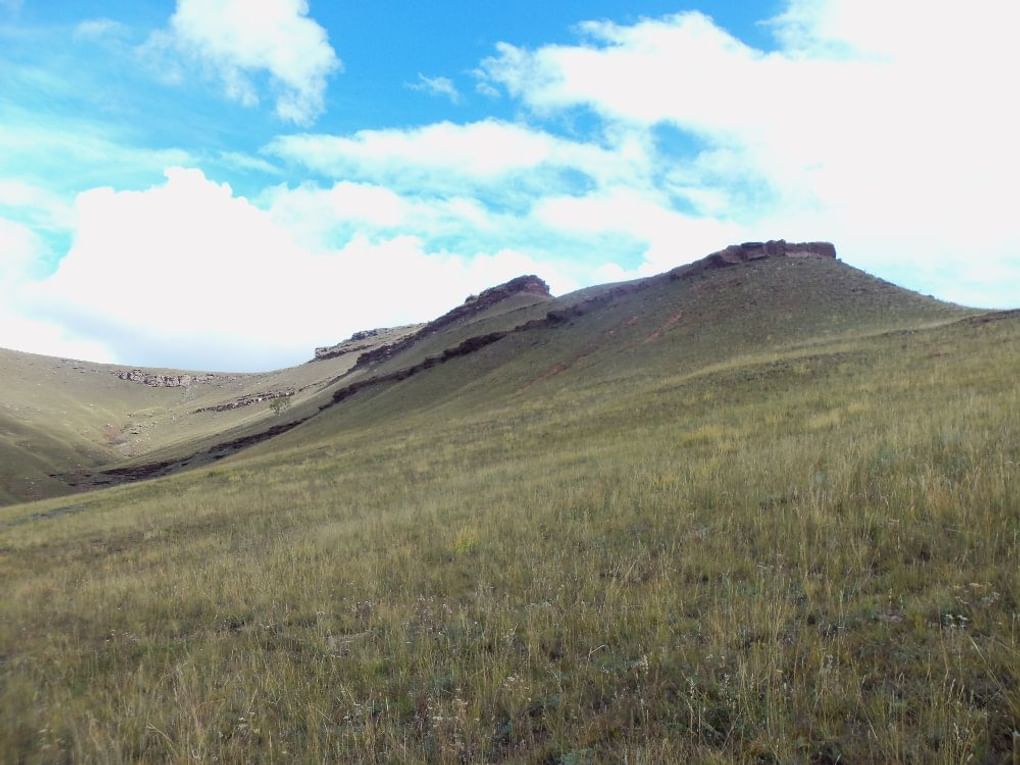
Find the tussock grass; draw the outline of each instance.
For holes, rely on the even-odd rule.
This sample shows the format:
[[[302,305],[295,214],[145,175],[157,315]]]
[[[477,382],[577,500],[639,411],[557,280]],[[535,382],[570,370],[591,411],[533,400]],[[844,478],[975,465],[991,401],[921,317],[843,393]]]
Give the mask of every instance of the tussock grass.
[[[579,375],[536,384],[526,399],[515,393],[444,400],[441,391],[466,369],[453,362],[433,371],[430,394],[410,385],[355,399],[313,423],[212,469],[80,497],[53,501],[0,509],[0,762],[491,762],[920,763],[1011,762],[1020,713],[1020,322],[953,324],[912,334],[851,338],[633,378],[626,387]]]

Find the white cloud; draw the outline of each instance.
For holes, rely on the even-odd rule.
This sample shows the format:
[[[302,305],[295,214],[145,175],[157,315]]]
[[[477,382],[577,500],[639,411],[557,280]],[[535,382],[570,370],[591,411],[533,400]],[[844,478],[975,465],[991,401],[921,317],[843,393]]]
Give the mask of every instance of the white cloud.
[[[106,361],[111,357],[103,343],[80,338],[57,323],[32,317],[30,304],[22,293],[26,284],[32,279],[37,264],[46,251],[44,243],[31,229],[19,223],[0,217],[0,347],[23,350],[50,355]]]
[[[11,286],[27,277],[43,248],[42,242],[32,230],[24,225],[8,219],[0,217],[0,275],[0,285]]]
[[[276,99],[275,111],[282,120],[306,125],[325,110],[324,97],[329,76],[343,67],[329,42],[326,30],[308,16],[309,8],[306,0],[261,0],[256,8],[244,0],[177,0],[177,9],[171,18],[168,31],[156,33],[147,44],[148,52],[160,57],[171,45],[189,58],[209,67],[221,80],[228,97],[251,107],[260,101],[254,76],[263,73],[269,75]]]
[[[555,139],[538,131],[495,120],[486,120],[465,125],[443,122],[412,129],[362,130],[348,137],[310,134],[284,136],[276,139],[267,150],[286,159],[298,161],[313,169],[341,177],[362,168],[385,174],[397,173],[409,167],[479,178],[496,178],[510,172],[531,169],[549,160],[555,148]]]
[[[450,78],[440,76],[434,77],[429,77],[419,72],[417,81],[406,84],[409,89],[447,98],[451,103],[456,104],[460,103],[462,98],[460,93]]]
[[[322,234],[338,224],[351,223],[378,228],[394,228],[406,221],[411,209],[411,204],[395,192],[385,187],[355,183],[345,181],[338,183],[328,190],[311,184],[305,184],[295,189],[282,186],[270,188],[264,195],[275,218],[293,230],[315,232],[316,240],[322,240]]]
[[[739,116],[755,104],[739,103],[725,88],[733,81],[753,73],[749,65],[764,57],[715,26],[709,18],[694,11],[656,20],[646,20],[629,27],[606,22],[588,22],[580,26],[588,42],[578,45],[552,45],[531,51],[504,43],[497,45],[497,56],[484,60],[478,72],[483,82],[505,87],[509,93],[541,113],[581,105],[590,106],[606,117],[646,123],[708,115],[714,125],[745,121]],[[755,100],[764,99],[767,93],[755,94]]]
[[[301,134],[277,137],[264,151],[334,178],[354,178],[386,183],[405,190],[440,190],[448,193],[463,192],[466,184],[483,185],[509,196],[512,190],[506,180],[514,175],[516,188],[535,187],[530,194],[558,183],[549,173],[571,170],[601,184],[648,172],[647,147],[624,130],[606,145],[566,139],[533,127],[491,119],[464,124],[441,122],[415,128],[359,131],[351,135]]]
[[[219,161],[229,166],[239,170],[251,172],[252,171],[272,175],[279,175],[281,170],[264,159],[260,157],[241,152],[229,151],[222,151],[218,156]]]
[[[308,182],[294,188],[281,184],[262,193],[257,200],[277,222],[286,227],[308,247],[321,249],[327,243],[337,246],[358,235],[375,240],[402,235],[415,236],[430,246],[433,241],[454,239],[470,251],[495,247],[505,249],[520,231],[531,223],[526,214],[517,215],[495,212],[473,197],[418,194],[406,195],[380,185],[342,181],[327,189]]]
[[[501,93],[497,88],[484,81],[481,80],[475,83],[475,90],[480,94],[489,98],[495,99],[500,97]]]
[[[108,18],[95,18],[81,21],[74,27],[73,38],[81,40],[100,41],[112,38],[122,38],[128,33],[129,29],[125,24]]]
[[[116,360],[107,346],[101,341],[81,338],[62,325],[52,322],[28,318],[23,314],[11,310],[12,306],[0,304],[0,347],[56,357],[86,360],[98,363],[112,363]]]
[[[58,194],[34,184],[19,179],[7,178],[0,178],[0,212],[14,213],[28,220],[40,228],[69,228],[72,221],[71,205]]]
[[[673,181],[718,214],[720,200],[731,202],[725,216],[744,225],[778,230],[790,238],[817,236],[834,239],[850,261],[879,270],[906,272],[906,265],[922,265],[945,282],[979,276],[973,251],[1006,267],[1020,283],[1020,235],[1015,227],[1014,180],[1020,176],[1020,152],[1016,151],[1020,112],[1004,94],[1014,89],[1013,72],[1020,71],[1020,49],[1008,39],[1020,18],[1020,5],[983,0],[967,7],[910,0],[893,4],[869,0],[796,0],[771,24],[783,46],[770,54],[750,47],[696,12],[626,25],[595,21],[581,26],[585,38],[576,45],[545,46],[532,50],[504,44],[478,69],[482,84],[502,87],[541,118],[585,108],[609,124],[677,127],[695,147],[671,169]],[[1002,302],[1001,286],[985,281],[991,300]]]
[[[76,206],[77,227],[73,246],[52,277],[25,288],[39,314],[64,325],[91,329],[121,362],[197,368],[268,368],[305,360],[314,346],[339,339],[361,328],[433,318],[471,293],[526,272],[540,272],[559,290],[576,286],[568,277],[526,253],[507,248],[456,253],[430,247],[418,237],[397,234],[372,240],[359,234],[339,246],[298,235],[301,221],[313,217],[316,210],[292,211],[301,205],[293,200],[290,221],[279,209],[267,212],[196,170],[171,169],[164,184],[142,191],[93,190],[79,195]],[[347,185],[333,190],[324,200],[354,217],[386,217],[385,207],[395,202],[382,191]]]
[[[95,185],[99,177],[109,179],[112,173],[122,182],[159,174],[168,166],[191,164],[195,160],[189,152],[175,148],[162,149],[138,147],[125,142],[112,130],[106,126],[85,121],[64,121],[58,126],[48,119],[16,112],[0,120],[0,171],[7,177],[35,178],[37,187],[43,178],[49,186],[80,188]]]
[[[614,270],[614,280],[619,280],[627,272],[632,277],[659,273],[682,263],[691,261],[717,249],[720,243],[747,240],[749,232],[740,226],[712,218],[690,216],[670,209],[668,202],[629,188],[614,188],[581,197],[546,198],[537,203],[532,216],[536,222],[562,231],[571,231],[584,235],[612,233],[631,237],[644,244],[643,263],[639,269],[632,271]]]

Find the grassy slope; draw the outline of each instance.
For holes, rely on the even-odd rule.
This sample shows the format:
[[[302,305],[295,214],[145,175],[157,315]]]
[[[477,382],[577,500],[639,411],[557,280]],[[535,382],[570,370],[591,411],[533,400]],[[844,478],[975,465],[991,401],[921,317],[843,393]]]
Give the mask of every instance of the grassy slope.
[[[230,402],[247,395],[283,390],[295,390],[295,411],[319,395],[324,384],[347,371],[355,363],[358,353],[263,374],[218,375],[213,382],[198,383],[188,388],[158,388],[118,379],[116,373],[130,368],[46,357],[0,349],[0,370],[6,393],[0,405],[0,503],[62,495],[71,491],[65,482],[49,475],[105,466],[142,463],[190,453],[199,445],[220,440],[223,433],[246,432],[276,421],[266,402],[222,412],[193,413],[197,409]],[[180,370],[145,370],[149,372],[179,374]]]
[[[58,496],[74,490],[68,483],[93,482],[86,476],[103,469],[188,459],[222,442],[257,434],[272,426],[313,416],[330,398],[330,390],[358,380],[406,368],[476,335],[504,331],[596,295],[607,288],[592,288],[551,301],[531,295],[517,295],[470,319],[456,322],[388,361],[335,381],[353,366],[357,354],[259,375],[219,375],[212,381],[185,388],[152,388],[115,378],[120,368],[0,351],[0,365],[8,391],[0,415],[0,502]],[[853,330],[858,331],[944,319],[955,314],[953,308],[898,289],[830,260],[811,258],[761,262],[676,283],[648,279],[652,287],[597,313],[602,328],[557,334],[564,347],[529,354],[528,364],[549,362],[544,374],[554,376],[573,366],[621,367],[621,353],[631,368],[658,375],[660,371],[639,348],[655,341],[655,352],[693,364],[707,347],[729,353],[751,342],[771,344]],[[273,417],[266,402],[224,412],[194,412],[248,395],[281,390],[297,390],[292,411],[283,418]],[[491,377],[499,384],[506,376],[501,352],[487,352],[501,368]],[[770,322],[743,327],[748,311]],[[211,455],[189,460],[191,465],[208,463]],[[518,337],[505,345],[520,345]],[[799,290],[788,289],[792,279]]]
[[[1020,482],[1019,318],[955,320],[953,309],[894,293],[868,279],[805,262],[796,273],[754,266],[686,284],[668,284],[625,298],[562,329],[520,333],[397,384],[367,390],[293,431],[210,469],[86,496],[0,509],[0,573],[7,596],[0,605],[0,761],[206,761],[663,762],[1007,762],[1020,719]],[[876,289],[849,301],[833,282],[844,278]]]
[[[446,403],[455,415],[476,407],[488,411],[497,406],[527,409],[534,400],[561,395],[575,407],[595,390],[616,399],[631,385],[687,374],[730,361],[735,355],[785,351],[807,353],[816,345],[837,337],[851,337],[954,320],[975,313],[913,294],[834,261],[813,258],[758,262],[681,281],[652,280],[640,291],[625,295],[570,320],[568,326],[513,334],[458,362],[453,371],[413,377],[401,383],[358,395],[379,403],[366,405],[362,421],[375,428],[392,419],[402,423],[409,412]],[[356,407],[346,405],[259,449],[272,452],[282,444],[312,440],[317,432],[329,439]],[[569,295],[552,302],[504,315],[499,322],[479,322],[471,326],[477,335],[522,324],[578,302],[577,296]],[[361,374],[363,378],[400,368],[402,356]],[[439,353],[436,339],[428,355],[415,347],[413,361]],[[462,329],[446,342],[447,347],[464,338]]]

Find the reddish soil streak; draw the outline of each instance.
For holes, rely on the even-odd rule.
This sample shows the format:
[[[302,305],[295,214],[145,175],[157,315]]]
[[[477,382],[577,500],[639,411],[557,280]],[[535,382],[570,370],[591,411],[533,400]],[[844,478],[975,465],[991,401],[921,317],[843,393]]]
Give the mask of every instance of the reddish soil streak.
[[[669,317],[666,322],[646,337],[643,343],[648,343],[658,339],[667,331],[680,322],[683,316],[683,312],[681,311]]]

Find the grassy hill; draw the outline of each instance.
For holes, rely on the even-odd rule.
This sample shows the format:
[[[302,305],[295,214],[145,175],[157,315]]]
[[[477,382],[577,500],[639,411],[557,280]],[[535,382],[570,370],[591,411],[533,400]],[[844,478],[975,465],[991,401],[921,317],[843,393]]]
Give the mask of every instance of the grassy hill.
[[[1020,353],[1020,314],[965,310],[901,290],[827,257],[771,258],[597,288],[550,300],[522,298],[462,317],[370,365],[340,358],[278,373],[274,386],[314,380],[283,418],[240,410],[196,414],[181,390],[131,389],[138,402],[85,388],[69,388],[65,434],[98,432],[109,411],[153,410],[152,447],[122,456],[93,436],[43,446],[47,466],[78,460],[94,472],[171,456],[193,467],[159,479],[0,509],[0,762],[736,762],[763,763],[1012,762],[1020,723]],[[59,391],[65,362],[13,355],[1,361],[34,362],[8,402],[4,432],[20,427],[41,439],[55,419],[36,383],[46,369]],[[252,444],[210,464],[197,457],[229,436]],[[265,379],[240,378],[203,401],[265,388]]]
[[[354,352],[276,372],[257,374],[220,374],[164,369],[140,369],[41,356],[0,349],[0,368],[5,392],[0,404],[0,504],[63,495],[77,490],[77,479],[105,469],[191,454],[201,443],[221,441],[228,434],[279,420],[269,406],[275,397],[286,397],[297,406],[313,398],[332,380],[348,371],[358,358]],[[413,328],[403,328],[357,344],[368,349],[398,338]],[[176,384],[168,388],[162,378],[168,378]],[[183,374],[191,379],[177,385]],[[121,379],[133,372],[136,379]]]

